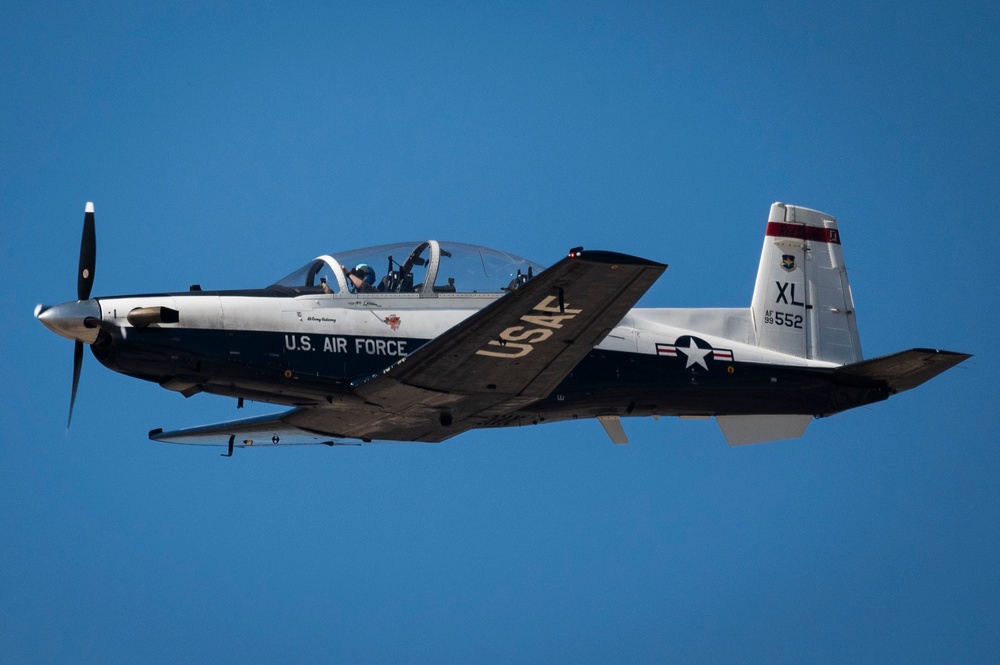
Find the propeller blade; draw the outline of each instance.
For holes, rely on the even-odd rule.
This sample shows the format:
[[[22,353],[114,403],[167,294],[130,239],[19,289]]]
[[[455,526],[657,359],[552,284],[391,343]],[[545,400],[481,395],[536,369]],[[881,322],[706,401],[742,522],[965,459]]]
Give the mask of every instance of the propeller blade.
[[[96,236],[94,204],[88,201],[85,208],[84,226],[81,241],[77,290],[78,300],[83,301],[89,300],[94,281],[96,258]],[[70,426],[81,373],[84,353],[84,343],[79,340],[75,342],[74,353],[71,398],[67,423],[67,430]]]
[[[83,232],[81,242],[80,257],[78,275],[78,300],[88,300],[93,286],[96,257],[96,239],[94,206],[92,202],[86,203]]]
[[[80,377],[84,353],[84,343],[80,341],[76,341],[74,351],[73,378],[72,383],[71,398],[67,423],[67,430],[69,430]]]

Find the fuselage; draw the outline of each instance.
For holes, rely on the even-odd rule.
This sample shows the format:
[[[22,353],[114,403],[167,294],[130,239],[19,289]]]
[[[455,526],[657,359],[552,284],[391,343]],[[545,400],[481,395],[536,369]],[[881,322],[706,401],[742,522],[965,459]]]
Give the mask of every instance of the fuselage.
[[[401,361],[426,343],[500,297],[502,293],[383,294],[295,294],[278,287],[254,291],[173,293],[95,299],[101,315],[100,334],[92,345],[95,357],[108,368],[189,395],[201,392],[294,406],[308,406],[355,399],[351,386]],[[888,397],[888,393],[868,387],[850,388],[830,382],[829,371],[835,364],[785,356],[754,345],[750,310],[659,310],[634,308],[564,380],[550,396],[495,425],[609,415],[703,416],[769,413],[824,415]],[[176,322],[136,320],[135,311],[176,312]],[[743,334],[746,343],[732,338]]]

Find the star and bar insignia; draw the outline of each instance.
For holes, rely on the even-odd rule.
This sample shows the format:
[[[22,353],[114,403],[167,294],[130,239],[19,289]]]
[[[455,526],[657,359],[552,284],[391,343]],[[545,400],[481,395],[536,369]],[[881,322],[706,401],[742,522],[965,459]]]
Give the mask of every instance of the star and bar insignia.
[[[707,370],[709,369],[707,358],[730,363],[734,360],[733,351],[728,349],[720,349],[712,347],[708,342],[699,338],[685,335],[677,339],[674,344],[655,343],[656,355],[671,357],[680,357],[679,353],[686,358],[685,369],[697,364]]]

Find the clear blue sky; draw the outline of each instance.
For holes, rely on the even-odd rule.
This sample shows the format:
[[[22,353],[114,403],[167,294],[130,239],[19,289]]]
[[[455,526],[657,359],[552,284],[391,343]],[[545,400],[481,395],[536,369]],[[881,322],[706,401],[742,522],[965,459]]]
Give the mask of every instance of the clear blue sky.
[[[994,255],[1000,178],[1000,11],[995,3],[766,3],[766,8],[626,3],[184,3],[22,3],[0,8],[0,244],[4,264],[0,462],[0,640],[8,662],[922,662],[994,662],[1000,647],[1000,447],[996,446],[998,262]],[[671,265],[641,304],[652,306],[748,306],[769,204],[780,199],[838,216],[867,357],[923,345],[975,353],[974,359],[909,394],[813,424],[802,440],[729,449],[714,422],[626,421],[631,445],[613,447],[595,421],[466,434],[445,444],[246,451],[222,460],[218,450],[150,443],[145,432],[237,417],[233,400],[181,396],[107,371],[87,353],[73,427],[65,433],[73,347],[31,318],[33,306],[72,299],[83,209],[92,199],[98,211],[96,294],[265,286],[320,253],[411,239],[438,238],[500,247],[548,265],[574,245],[633,253]]]

